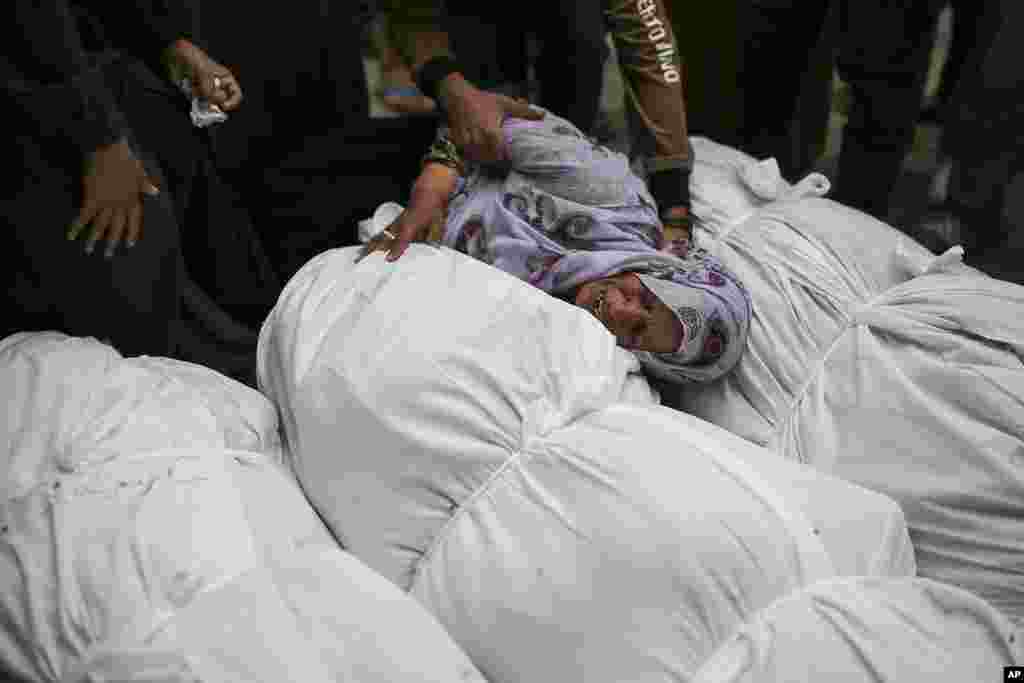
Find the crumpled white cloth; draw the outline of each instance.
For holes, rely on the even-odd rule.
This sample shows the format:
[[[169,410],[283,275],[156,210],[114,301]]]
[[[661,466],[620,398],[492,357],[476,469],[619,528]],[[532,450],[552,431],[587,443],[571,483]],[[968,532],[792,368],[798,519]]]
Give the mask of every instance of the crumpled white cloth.
[[[97,340],[47,332],[15,334],[0,340],[0,380],[5,400],[0,427],[0,656],[0,670],[21,680],[84,683],[140,681],[221,683],[367,681],[371,683],[483,681],[467,657],[420,605],[337,546],[282,463],[275,408],[258,392],[200,366],[164,358],[125,358]]]
[[[990,605],[966,591],[930,580],[856,577],[818,582],[782,598],[749,619],[700,669],[693,683],[816,683],[823,680],[850,683],[898,682],[924,680],[939,683],[964,683],[968,681],[1002,680],[1003,667],[1024,663],[1024,633]]]
[[[777,162],[773,157],[765,160],[744,165],[739,170],[739,176],[743,183],[760,199],[764,201],[770,201],[782,199],[797,199],[809,196],[825,196],[831,188],[831,184],[827,177],[820,173],[814,172],[807,175],[797,185],[791,185],[784,180]]]
[[[373,215],[363,220],[358,222],[358,237],[360,241],[365,244],[385,229],[404,211],[404,207],[397,203],[393,202],[385,202],[378,206]]]

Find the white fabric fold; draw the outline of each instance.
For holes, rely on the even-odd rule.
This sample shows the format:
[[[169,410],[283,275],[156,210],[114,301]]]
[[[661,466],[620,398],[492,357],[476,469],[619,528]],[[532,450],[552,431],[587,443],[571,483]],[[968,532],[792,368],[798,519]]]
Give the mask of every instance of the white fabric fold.
[[[1000,678],[1004,667],[1024,662],[1024,634],[995,609],[970,593],[947,585],[923,579],[856,578],[822,581],[781,599],[753,617],[704,664],[694,678],[695,683],[813,683],[824,679],[856,683],[925,680],[948,683]]]
[[[896,498],[904,508],[923,576],[956,584],[990,600],[1019,621],[1024,614],[1024,460],[1024,287],[988,277],[963,263],[963,248],[958,245],[937,256],[888,225],[838,203],[782,187],[771,201],[758,197],[740,176],[766,172],[765,165],[735,151],[698,138],[693,183],[695,212],[701,220],[704,242],[746,285],[754,300],[754,316],[747,351],[734,372],[720,382],[679,391],[663,388],[662,400],[794,460],[801,461]]]
[[[0,669],[28,681],[202,681],[206,683],[280,681],[483,681],[469,659],[422,607],[338,546],[282,465],[275,410],[263,395],[204,368],[161,358],[124,358],[102,343],[51,333],[25,333],[0,340],[0,382],[5,388],[7,419],[0,424],[0,463],[6,476],[0,518]]]

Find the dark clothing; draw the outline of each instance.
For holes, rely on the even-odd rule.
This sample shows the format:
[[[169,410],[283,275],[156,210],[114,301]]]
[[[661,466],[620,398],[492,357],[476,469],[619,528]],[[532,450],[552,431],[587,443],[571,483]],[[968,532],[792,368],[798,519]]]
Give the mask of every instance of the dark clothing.
[[[452,51],[458,58],[462,72],[467,79],[481,88],[501,91],[514,96],[527,98],[532,94],[527,91],[531,55],[528,44],[526,22],[501,3],[483,3],[466,0],[444,0],[442,18]],[[574,86],[579,95],[577,99],[598,102],[600,95],[600,82],[595,95],[592,91],[593,85],[589,82]],[[579,118],[584,123],[591,120],[589,116],[568,110],[559,114],[574,122]],[[599,36],[603,39],[605,29],[599,26]],[[604,53],[599,50],[598,59],[603,63]],[[594,64],[591,58],[586,64]]]
[[[963,73],[971,75],[959,80],[950,101],[943,140],[943,149],[954,161],[949,190],[949,200],[953,209],[965,219],[972,233],[963,238],[969,246],[998,248],[1008,237],[1008,232],[1019,227],[1007,225],[1004,214],[1006,191],[1013,178],[1024,171],[1024,77],[1019,66],[1024,56],[1024,6],[1017,0],[988,0],[975,8],[977,15],[972,24],[976,32],[965,40],[975,47],[964,58]],[[1020,254],[1012,256],[1020,264]]]
[[[53,329],[110,340],[122,353],[175,356],[206,364],[239,377],[252,376],[253,335],[218,310],[219,306],[251,327],[259,325],[279,290],[245,214],[218,181],[207,134],[191,126],[186,99],[154,70],[161,50],[177,37],[190,37],[189,12],[169,2],[110,3],[99,0],[77,2],[17,0],[6,5],[7,49],[0,59],[4,121],[15,134],[7,139],[3,157],[22,170],[11,179],[12,193],[2,199],[0,250],[15,257],[4,274],[3,333],[34,329]],[[100,253],[84,254],[84,238],[69,243],[64,236],[80,207],[83,163],[90,151],[125,137],[162,193],[145,199],[141,239],[132,249],[123,245],[109,262]]]
[[[992,0],[949,0],[948,4],[952,12],[951,37],[947,54],[942,66],[938,89],[935,95],[934,107],[940,124],[944,120],[954,92],[962,76],[966,73],[965,68],[971,58],[971,53],[975,51],[981,28],[981,18],[986,14],[985,7]]]
[[[257,189],[253,201],[262,204],[259,226],[269,254],[283,278],[289,277],[312,257],[326,249],[358,243],[356,229],[358,221],[369,217],[380,204],[389,201],[405,201],[421,168],[421,160],[437,128],[436,121],[428,118],[349,120],[341,127],[304,140],[282,159],[259,173]]]
[[[356,22],[347,3],[332,3],[319,0],[293,0],[284,12],[275,3],[248,3],[244,11],[244,29],[239,23],[239,5],[229,2],[205,2],[202,8],[203,39],[216,46],[216,58],[232,69],[244,89],[245,101],[239,110],[231,113],[229,122],[215,130],[219,166],[230,173],[251,171],[256,166],[271,167],[298,148],[307,137],[318,136],[369,117],[366,76],[362,65],[361,28]]]
[[[420,160],[434,138],[436,118],[375,119],[369,116],[369,98],[361,52],[361,29],[345,4],[297,1],[283,14],[274,6],[255,3],[246,8],[246,30],[238,30],[236,11],[231,3],[209,3],[203,10],[204,36],[218,47],[218,56],[236,68],[247,98],[240,112],[217,131],[218,157],[232,184],[252,209],[257,228],[280,278],[287,279],[309,259],[325,249],[358,243],[356,222],[369,216],[380,203],[406,199],[420,168]],[[281,50],[268,50],[267,45],[281,45]]]
[[[944,3],[940,0],[831,0],[748,0],[742,22],[745,39],[741,64],[740,89],[745,98],[740,147],[758,157],[776,156],[785,175],[791,179],[809,169],[797,168],[790,156],[789,127],[795,113],[800,84],[832,3],[836,3],[840,26],[835,47],[838,72],[851,89],[852,104],[844,131],[835,199],[883,218],[887,213],[890,193],[901,171],[902,161],[912,142],[933,41],[935,21]]]
[[[583,131],[591,131],[597,119],[603,82],[604,63],[609,53],[605,40],[607,29],[602,2],[587,0],[561,0],[543,4],[544,21],[530,22],[539,39],[540,52],[537,57],[536,72],[542,105],[573,122]],[[494,4],[507,14],[507,7],[502,7],[502,3]]]
[[[55,329],[77,336],[89,336],[109,340],[125,355],[176,355],[175,325],[180,311],[180,291],[184,270],[180,260],[180,235],[167,195],[144,199],[143,236],[133,248],[124,250],[109,261],[98,254],[85,255],[81,241],[69,242],[64,234],[79,209],[81,179],[65,169],[83,166],[78,154],[57,154],[45,140],[25,137],[19,140],[27,182],[17,192],[17,196],[5,198],[2,206],[3,234],[0,238],[8,266],[4,276],[0,336],[23,330]]]

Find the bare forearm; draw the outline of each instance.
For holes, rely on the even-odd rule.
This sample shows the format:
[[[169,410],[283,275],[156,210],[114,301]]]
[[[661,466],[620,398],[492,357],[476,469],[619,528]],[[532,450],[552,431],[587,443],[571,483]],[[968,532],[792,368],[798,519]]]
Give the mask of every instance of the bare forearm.
[[[394,261],[400,258],[412,242],[428,239],[439,240],[440,236],[431,228],[441,229],[440,222],[449,197],[455,188],[457,181],[457,172],[441,163],[427,161],[414,185],[408,207],[387,228],[370,240],[357,261],[378,250],[388,251],[387,261]]]
[[[443,164],[437,163],[427,163],[414,184],[411,195],[408,211],[417,215],[433,217],[436,213],[442,211],[447,207],[448,201],[455,189],[457,183],[458,175],[455,170]]]

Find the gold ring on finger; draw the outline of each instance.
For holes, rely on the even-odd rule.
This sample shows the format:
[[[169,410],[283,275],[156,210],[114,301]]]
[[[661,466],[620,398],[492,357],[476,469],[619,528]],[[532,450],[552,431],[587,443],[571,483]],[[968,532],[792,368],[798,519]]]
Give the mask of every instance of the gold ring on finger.
[[[395,235],[388,229],[384,229],[381,233],[392,241],[397,239]]]

